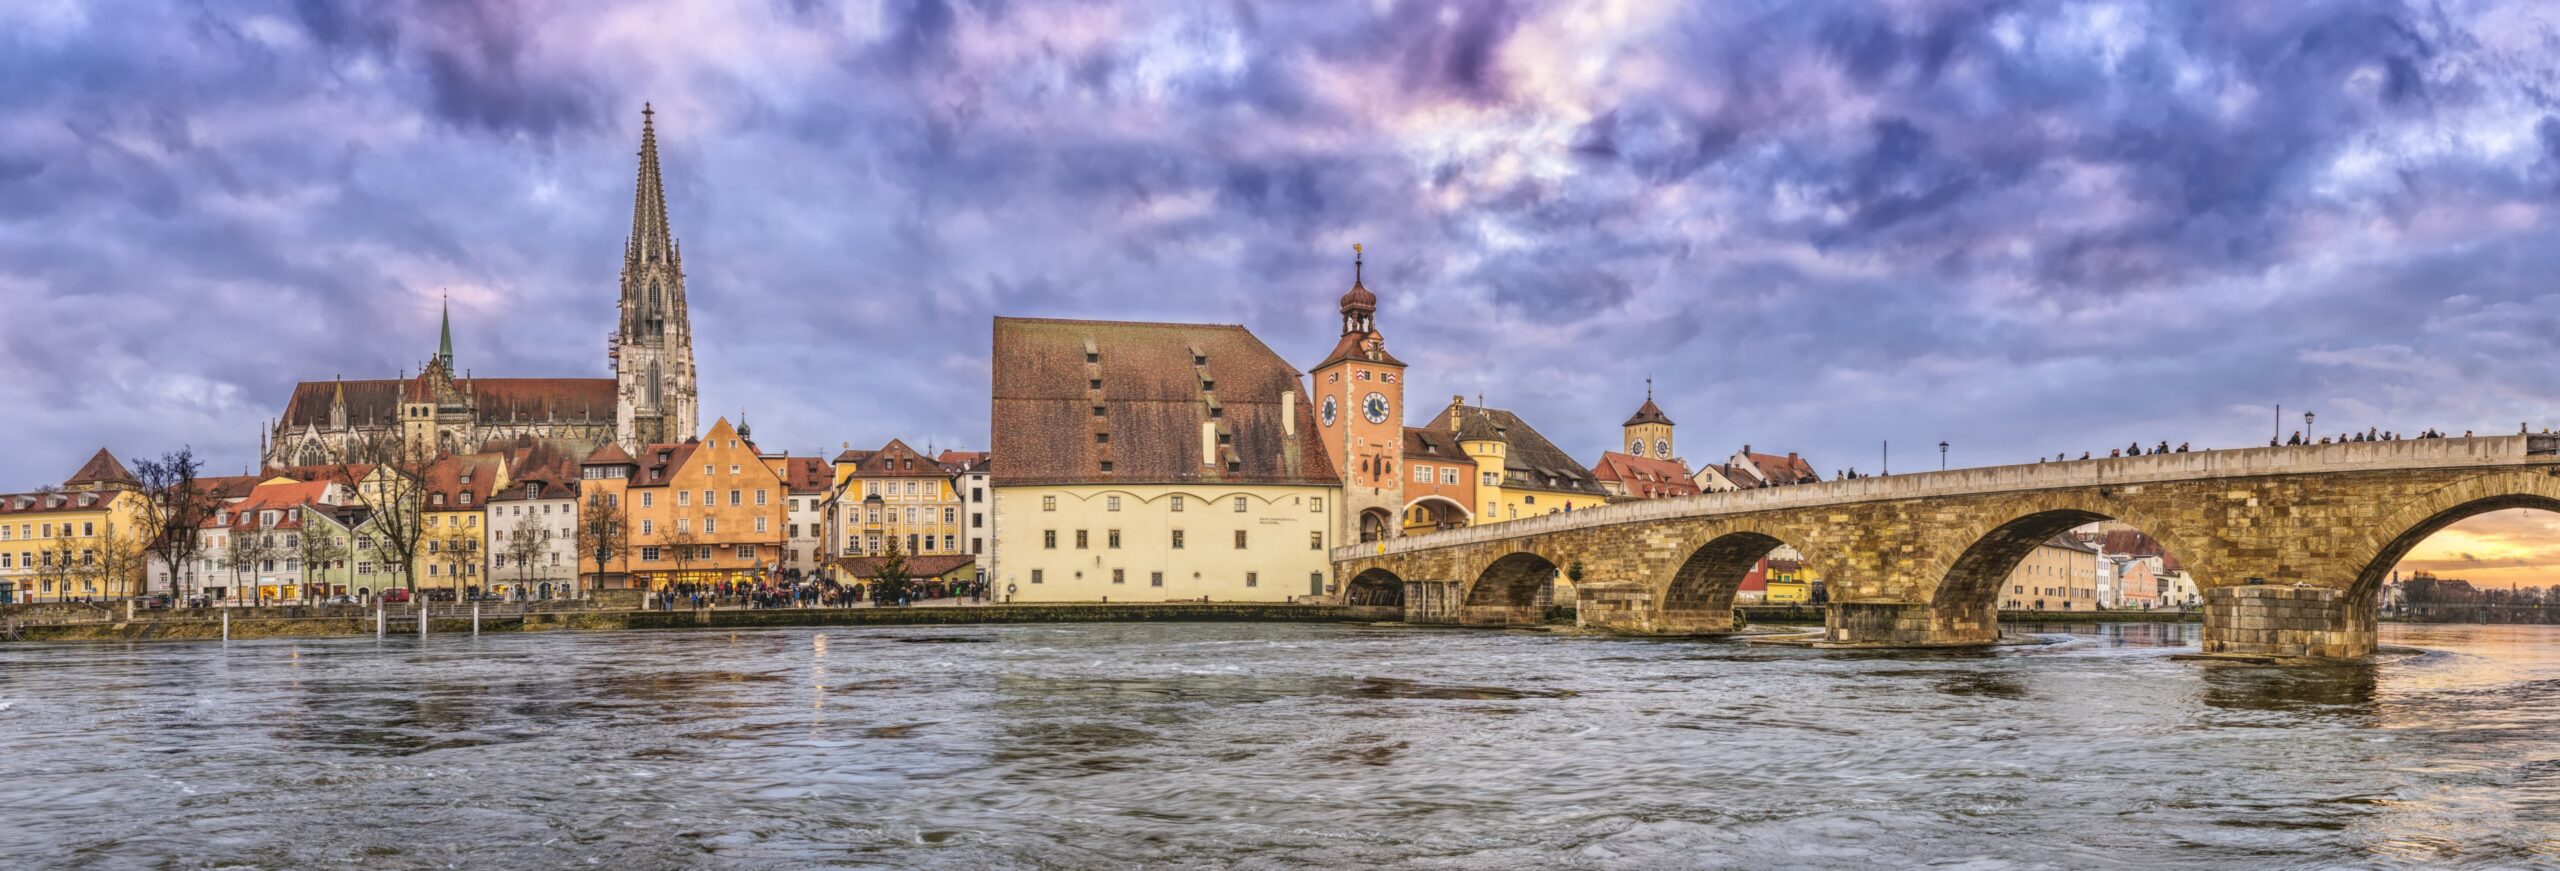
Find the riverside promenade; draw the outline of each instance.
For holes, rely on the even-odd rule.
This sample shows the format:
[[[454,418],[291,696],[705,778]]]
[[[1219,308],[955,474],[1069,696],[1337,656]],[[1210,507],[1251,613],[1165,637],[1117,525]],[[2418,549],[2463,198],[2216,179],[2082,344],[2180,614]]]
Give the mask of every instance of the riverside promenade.
[[[126,611],[119,607],[76,605],[13,606],[0,610],[0,642],[110,642],[417,635],[423,619],[427,634],[614,630],[1122,622],[1375,622],[1401,619],[1396,609],[1303,604],[1169,602],[1165,603],[1051,603],[832,608],[773,608],[715,607],[666,610],[594,607],[568,603],[442,603],[422,609],[414,606],[303,605]]]

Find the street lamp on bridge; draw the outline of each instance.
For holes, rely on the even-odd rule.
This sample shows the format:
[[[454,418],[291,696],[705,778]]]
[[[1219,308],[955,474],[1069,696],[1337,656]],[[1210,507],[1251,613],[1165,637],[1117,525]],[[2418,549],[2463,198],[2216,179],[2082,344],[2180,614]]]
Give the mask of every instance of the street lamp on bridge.
[[[2311,443],[2316,437],[2316,431],[2313,427],[2313,422],[2315,418],[2315,413],[2306,410],[2303,416],[2305,422],[2304,439],[2306,444]]]
[[[1942,471],[1947,470],[1947,456],[1949,448],[1949,442],[1942,440],[1938,445],[1941,451],[1942,461],[1941,465]]]

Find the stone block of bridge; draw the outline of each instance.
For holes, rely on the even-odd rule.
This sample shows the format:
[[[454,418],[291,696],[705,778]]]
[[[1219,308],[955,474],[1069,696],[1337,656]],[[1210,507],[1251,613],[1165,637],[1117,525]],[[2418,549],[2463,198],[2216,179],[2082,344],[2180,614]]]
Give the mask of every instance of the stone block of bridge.
[[[1657,591],[1652,585],[1630,581],[1609,582],[1587,581],[1575,587],[1577,624],[1580,628],[1625,635],[1706,635],[1731,633],[1737,626],[1730,609],[1664,609],[1657,601]]]
[[[1418,624],[1455,625],[1462,623],[1464,583],[1457,581],[1408,580],[1404,583],[1404,622]]]
[[[2352,659],[2371,655],[2376,650],[2378,634],[2375,610],[2370,603],[2357,601],[2343,590],[2306,586],[2247,585],[2214,589],[2204,593],[2203,653],[2319,659]]]
[[[1824,647],[1859,648],[1974,647],[1998,641],[1997,609],[1989,603],[1978,606],[1933,606],[1928,604],[1835,602],[1826,607]]]

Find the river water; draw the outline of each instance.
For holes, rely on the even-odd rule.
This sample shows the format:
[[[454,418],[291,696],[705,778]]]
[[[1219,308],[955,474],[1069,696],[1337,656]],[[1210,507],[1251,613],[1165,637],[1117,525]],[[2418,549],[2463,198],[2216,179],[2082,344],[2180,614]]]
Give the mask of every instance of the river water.
[[[2049,628],[2060,643],[1987,652],[1886,655],[1519,633],[1279,624],[1093,625],[529,634],[235,643],[0,647],[0,854],[8,867],[477,868],[908,867],[1017,868],[1398,866],[1451,868],[1878,867],[2504,867],[2560,864],[2560,628],[2385,626],[2386,641],[2432,652],[2375,666],[2283,671],[2170,660],[2194,645],[2194,625]]]

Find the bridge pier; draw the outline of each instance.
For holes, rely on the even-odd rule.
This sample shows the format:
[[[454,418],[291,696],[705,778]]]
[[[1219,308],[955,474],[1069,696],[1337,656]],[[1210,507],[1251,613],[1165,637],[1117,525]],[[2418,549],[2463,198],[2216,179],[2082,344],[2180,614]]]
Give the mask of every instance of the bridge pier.
[[[1825,641],[1819,646],[1833,648],[1915,648],[1977,646],[1993,644],[1998,640],[1997,608],[1990,602],[1973,605],[1944,605],[1893,603],[1833,602],[1825,609]]]
[[[1737,628],[1731,609],[1666,609],[1659,607],[1655,591],[1650,585],[1634,582],[1605,582],[1587,581],[1576,586],[1576,623],[1581,628],[1626,635],[1702,635],[1729,634]]]
[[[2355,659],[2373,654],[2377,647],[2377,612],[2370,602],[2360,601],[2339,589],[2304,586],[2249,585],[2215,588],[2204,593],[2203,653],[2323,659]]]

